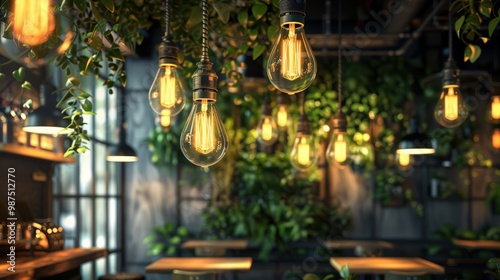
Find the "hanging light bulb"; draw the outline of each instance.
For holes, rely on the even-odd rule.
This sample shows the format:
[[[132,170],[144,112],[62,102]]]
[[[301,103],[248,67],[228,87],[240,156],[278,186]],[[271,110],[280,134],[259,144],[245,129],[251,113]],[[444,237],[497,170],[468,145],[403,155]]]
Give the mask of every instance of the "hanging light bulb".
[[[341,168],[350,164],[349,149],[349,142],[348,138],[346,134],[347,128],[347,120],[345,115],[339,110],[336,114],[333,121],[333,133],[326,151],[326,158],[329,163],[336,165]]]
[[[491,146],[496,150],[500,150],[500,128],[495,128],[493,131],[491,138]]]
[[[304,102],[305,97],[303,97],[302,106],[302,113],[299,119],[297,126],[297,133],[290,155],[290,159],[292,166],[296,169],[301,170],[305,170],[309,168],[316,163],[317,159],[317,151],[316,144],[311,134],[310,124],[305,113]],[[304,92],[302,96],[305,96]]]
[[[266,94],[262,108],[262,112],[260,120],[257,127],[258,136],[257,140],[262,144],[266,146],[273,145],[276,141],[278,137],[278,129],[277,124],[272,114],[272,109],[268,99],[268,95]]]
[[[160,124],[163,128],[167,128],[169,127],[171,123],[171,119],[170,110],[168,109],[164,109],[161,111],[160,118]]]
[[[216,163],[222,159],[226,152],[228,147],[228,141],[224,126],[219,116],[215,105],[217,94],[217,75],[212,69],[212,64],[209,60],[208,55],[208,5],[206,0],[203,0],[203,29],[202,52],[201,61],[197,63],[197,69],[193,76],[193,105],[181,135],[181,151],[188,160],[194,164],[203,167],[207,167]]]
[[[402,167],[406,167],[410,165],[411,161],[411,155],[407,153],[397,153],[396,155],[398,164]]]
[[[453,48],[452,47],[452,16],[450,10],[449,15],[449,21],[448,32],[449,46],[448,50],[449,54],[448,60],[445,64],[443,71],[443,90],[434,111],[434,115],[437,122],[442,126],[449,128],[453,128],[458,126],[464,122],[468,117],[469,113],[466,107],[459,88],[460,84],[459,75],[460,77],[460,71],[452,57]]]
[[[12,29],[14,38],[25,44],[32,46],[37,46],[47,41],[55,28],[55,17],[53,12],[53,8],[51,4],[51,0],[13,0],[11,6],[13,9],[10,20],[12,23],[13,28]]]
[[[316,61],[304,31],[305,7],[305,0],[280,0],[280,22],[281,28],[272,48],[267,64],[267,74],[270,81],[278,90],[285,92],[289,94],[294,94],[304,90],[310,86],[315,77],[317,69]]]
[[[500,96],[493,96],[491,100],[490,111],[489,117],[491,121],[497,122],[500,121]]]
[[[280,129],[286,129],[288,124],[288,108],[287,108],[290,102],[290,100],[289,96],[282,93],[281,93],[277,95],[277,103],[278,107],[276,115],[277,114],[276,119],[277,117],[277,124]]]
[[[168,111],[170,116],[175,116],[180,113],[186,104],[185,97],[187,94],[187,87],[178,66],[178,47],[171,41],[171,37],[169,33],[169,5],[167,0],[166,2],[166,28],[165,35],[158,47],[159,57],[159,68],[149,92],[148,96],[151,107],[157,114],[163,114]]]

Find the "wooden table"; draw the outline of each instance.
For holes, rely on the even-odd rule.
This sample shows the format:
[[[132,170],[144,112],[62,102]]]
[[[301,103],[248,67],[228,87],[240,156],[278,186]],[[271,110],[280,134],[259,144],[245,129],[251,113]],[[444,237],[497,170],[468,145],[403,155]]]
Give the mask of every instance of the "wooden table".
[[[392,243],[384,241],[380,241],[376,240],[375,241],[353,240],[330,240],[324,242],[325,247],[332,249],[348,249],[355,248],[358,246],[360,246],[372,248],[379,248],[392,249],[395,247]]]
[[[331,264],[338,272],[344,264],[348,264],[350,272],[356,274],[383,274],[396,271],[401,272],[426,272],[430,274],[444,274],[445,271],[443,267],[429,261],[419,258],[382,257],[359,257],[353,258],[345,257],[335,257],[330,259]]]
[[[484,240],[453,240],[453,242],[456,246],[463,247],[469,249],[479,249],[496,250],[500,250],[500,241]]]
[[[144,268],[147,273],[168,273],[174,270],[197,271],[214,271],[218,272],[223,271],[248,270],[252,267],[252,258],[248,258],[244,257],[240,258],[226,258],[184,257],[176,257],[174,258],[162,258]]]
[[[35,257],[29,257],[16,254],[16,259],[15,272],[6,271],[10,264],[0,263],[0,279],[7,279],[11,280],[16,279],[32,279],[49,278],[66,279],[70,277],[69,273],[74,273],[71,275],[75,276],[80,274],[80,267],[83,263],[97,259],[101,257],[107,256],[107,250],[100,248],[72,248],[59,251],[46,253],[40,252],[35,252]],[[63,274],[65,276],[59,276]]]
[[[202,247],[207,248],[216,248],[229,249],[242,250],[247,248],[248,246],[248,241],[246,240],[190,240],[181,244],[181,248],[186,249],[193,249]]]

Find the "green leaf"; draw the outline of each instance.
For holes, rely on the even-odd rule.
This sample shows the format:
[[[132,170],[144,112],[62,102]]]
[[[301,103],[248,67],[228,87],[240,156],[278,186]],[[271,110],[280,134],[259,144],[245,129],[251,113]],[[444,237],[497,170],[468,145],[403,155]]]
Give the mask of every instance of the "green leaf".
[[[472,63],[473,63],[478,59],[481,54],[481,48],[479,46],[471,44],[470,43],[467,47],[467,49],[470,49],[471,51],[469,58],[471,62]]]
[[[196,6],[191,10],[191,13],[186,24],[186,26],[188,29],[193,27],[199,24],[202,20],[202,11],[200,7]]]
[[[108,55],[115,59],[122,61],[125,61],[125,59],[120,49],[118,44],[114,43],[113,44],[111,48],[108,52]]]
[[[180,244],[182,240],[181,239],[179,236],[175,236],[171,238],[170,241],[171,244]]]
[[[180,226],[177,230],[177,234],[182,237],[186,237],[189,236],[189,232],[187,228],[182,226]]]
[[[88,112],[92,111],[93,106],[91,101],[87,99],[82,105],[83,110],[87,112]]]
[[[475,27],[480,27],[482,21],[479,15],[480,14],[475,13],[471,13],[467,18],[467,22],[472,25],[477,26]]]
[[[68,82],[72,84],[73,86],[77,86],[77,88],[80,84],[80,80],[79,78],[74,76],[71,76],[68,78]]]
[[[230,14],[230,5],[228,5],[225,3],[220,2],[216,2],[212,4],[222,22],[224,23],[228,23]]]
[[[88,39],[88,44],[93,50],[98,51],[103,47],[103,43],[101,38],[97,36],[93,36]]]
[[[32,84],[31,86],[30,82],[26,81],[25,80],[21,87],[24,89],[31,90],[32,88]]]
[[[135,4],[140,7],[142,7],[144,3],[144,0],[134,0]]]
[[[78,10],[83,13],[86,11],[86,0],[75,0],[73,1]]]
[[[500,21],[500,14],[499,16],[491,20],[488,25],[488,29],[489,37],[491,38],[497,26]]]
[[[106,9],[112,13],[114,13],[115,8],[114,5],[114,1],[112,0],[101,0],[101,2],[106,8]]]
[[[276,33],[278,32],[279,28],[279,27],[274,25],[270,25],[267,29],[267,37],[269,41],[272,41],[274,38]]]
[[[491,14],[492,4],[491,0],[482,0],[480,4],[480,5],[479,9],[481,14],[488,18],[489,18]]]
[[[252,13],[257,20],[258,20],[266,13],[268,8],[267,5],[266,5],[262,3],[258,3],[252,6]]]
[[[64,154],[63,156],[65,157],[69,157],[74,155],[74,151],[70,149],[68,149]]]
[[[341,267],[341,269],[339,273],[342,278],[347,279],[350,277],[350,272],[348,264],[345,264],[345,265]]]
[[[24,67],[19,67],[18,69],[12,72],[12,75],[17,82],[21,83],[23,81],[24,77],[25,71]]]
[[[5,78],[5,74],[1,73],[0,74],[0,80]]]
[[[465,16],[462,15],[459,19],[457,19],[454,25],[454,27],[458,37],[460,37],[460,30],[465,20]]]
[[[265,45],[258,44],[254,49],[253,47],[253,60],[256,60],[265,50]]]
[[[238,21],[242,27],[247,28],[248,20],[248,12],[246,11],[241,11],[238,15]]]
[[[166,250],[165,254],[168,256],[171,256],[175,254],[175,247],[170,247]]]

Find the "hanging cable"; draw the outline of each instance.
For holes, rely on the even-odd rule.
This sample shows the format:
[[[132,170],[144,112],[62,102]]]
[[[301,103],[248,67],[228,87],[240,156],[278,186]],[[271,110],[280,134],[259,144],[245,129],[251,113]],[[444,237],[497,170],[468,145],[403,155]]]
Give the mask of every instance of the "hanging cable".
[[[170,14],[169,4],[169,0],[166,0],[165,3],[165,23],[166,21],[165,29],[165,33],[164,37],[167,38],[169,36],[170,32],[170,18],[169,14]]]
[[[453,48],[452,41],[452,11],[450,10],[448,12],[448,25],[449,23],[448,30],[448,39],[449,43],[448,56],[448,61],[452,61],[453,60],[452,55],[452,46]],[[449,9],[452,9],[451,8],[452,2],[453,1],[449,0]]]
[[[341,8],[342,8],[341,4],[342,0],[338,0],[338,30],[339,34],[338,51],[338,94],[339,110],[341,110],[341,102],[342,102],[341,98],[342,80],[341,62],[342,56],[341,58],[342,46],[342,42],[341,15]]]
[[[208,52],[208,5],[207,0],[203,0],[202,3],[203,14],[202,21],[202,52],[201,61],[209,61]]]

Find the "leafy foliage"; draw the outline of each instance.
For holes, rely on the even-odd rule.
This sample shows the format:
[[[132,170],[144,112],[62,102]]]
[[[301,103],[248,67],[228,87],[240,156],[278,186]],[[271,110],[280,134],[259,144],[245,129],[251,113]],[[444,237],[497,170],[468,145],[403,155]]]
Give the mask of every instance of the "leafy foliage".
[[[164,225],[152,228],[153,232],[144,238],[144,243],[148,248],[148,255],[153,256],[171,256],[176,253],[176,249],[181,243],[185,239],[192,235],[186,227],[182,226],[177,227],[171,222],[166,222]]]

